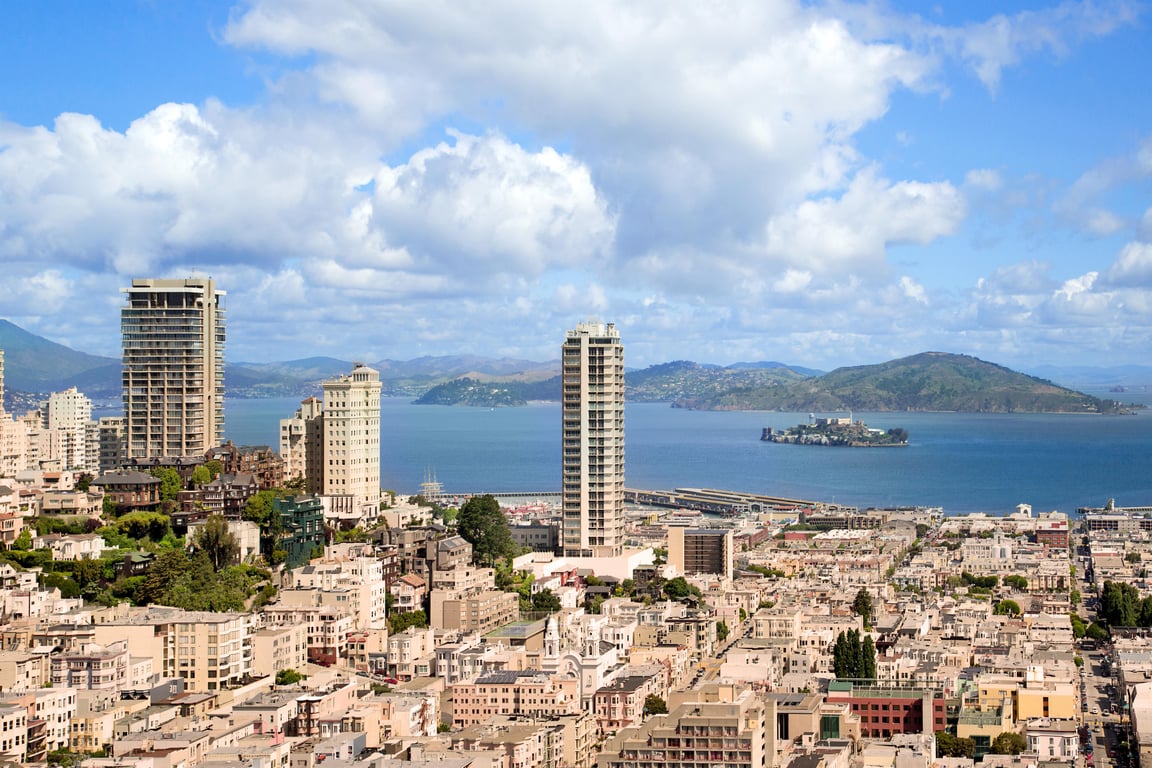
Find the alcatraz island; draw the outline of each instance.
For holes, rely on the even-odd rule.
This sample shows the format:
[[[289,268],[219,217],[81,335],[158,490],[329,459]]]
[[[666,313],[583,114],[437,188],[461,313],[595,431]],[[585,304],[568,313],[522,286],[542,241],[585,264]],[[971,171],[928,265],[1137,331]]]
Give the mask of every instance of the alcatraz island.
[[[902,428],[893,428],[886,431],[870,428],[860,420],[853,421],[852,417],[811,417],[809,422],[778,431],[771,427],[764,427],[760,440],[781,443],[846,447],[902,447],[908,445],[908,432]]]

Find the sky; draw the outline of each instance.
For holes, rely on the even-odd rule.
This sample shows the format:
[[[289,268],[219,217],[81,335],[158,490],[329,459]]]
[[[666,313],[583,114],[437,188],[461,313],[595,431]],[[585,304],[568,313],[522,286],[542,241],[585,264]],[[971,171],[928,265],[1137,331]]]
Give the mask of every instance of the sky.
[[[684,358],[711,363],[772,360],[818,368],[873,363],[929,350],[962,353],[1014,367],[1147,363],[1152,347],[1152,39],[1148,4],[1128,1],[795,2],[791,0],[603,0],[587,3],[516,0],[122,0],[114,4],[43,0],[9,6],[0,38],[0,316],[43,336],[92,353],[119,356],[119,289],[139,277],[212,276],[226,292],[229,360],[285,360],[320,355],[368,361],[459,354],[555,360],[566,330],[589,318],[618,325],[630,368]]]

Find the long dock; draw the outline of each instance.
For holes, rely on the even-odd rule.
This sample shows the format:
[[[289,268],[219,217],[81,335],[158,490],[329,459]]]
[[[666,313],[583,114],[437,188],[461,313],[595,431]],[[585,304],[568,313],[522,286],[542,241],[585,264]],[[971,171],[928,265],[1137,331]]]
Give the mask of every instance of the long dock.
[[[678,509],[687,509],[716,514],[732,516],[804,509],[825,511],[852,510],[856,508],[811,500],[782,497],[706,488],[679,488],[672,490],[624,489],[624,496],[627,503]],[[462,499],[478,495],[491,495],[506,506],[510,503],[531,503],[537,501],[558,505],[562,502],[562,493],[555,491],[536,491],[496,492],[477,491],[469,493],[445,494],[446,497]]]

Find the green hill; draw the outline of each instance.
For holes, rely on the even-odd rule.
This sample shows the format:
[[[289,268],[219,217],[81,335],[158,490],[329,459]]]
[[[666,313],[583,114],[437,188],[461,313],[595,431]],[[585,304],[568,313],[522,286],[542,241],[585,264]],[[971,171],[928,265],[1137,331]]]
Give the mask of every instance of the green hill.
[[[31,333],[4,319],[0,319],[0,349],[4,349],[5,363],[5,387],[16,391],[27,392],[49,392],[63,389],[71,385],[69,381],[91,371],[120,364],[116,359],[97,356],[78,351]],[[119,376],[118,369],[115,375],[118,384]]]
[[[715,410],[843,411],[933,411],[1003,413],[1047,412],[1052,413],[1114,413],[1124,410],[1111,401],[1102,400],[969,356],[937,352],[927,352],[880,364],[840,368],[821,376],[790,384],[733,391],[708,398],[678,400],[674,405],[680,407]]]
[[[707,398],[738,390],[777,385],[804,379],[804,375],[780,364],[767,364],[763,367],[725,367],[701,364],[689,361],[674,361],[626,373],[626,401],[631,402],[670,402],[686,398]],[[561,391],[560,376],[528,381],[475,374],[470,375],[430,387],[415,403],[422,404],[483,406],[488,407],[520,405],[532,400],[559,400]]]

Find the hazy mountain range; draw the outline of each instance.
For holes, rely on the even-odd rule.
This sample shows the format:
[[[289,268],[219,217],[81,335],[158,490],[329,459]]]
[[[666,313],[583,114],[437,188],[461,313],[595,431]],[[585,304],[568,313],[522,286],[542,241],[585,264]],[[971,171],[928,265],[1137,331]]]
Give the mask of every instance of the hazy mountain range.
[[[1097,398],[1051,383],[1055,381],[1095,390],[1143,386],[1152,382],[1152,367],[1135,365],[1107,368],[1045,366],[1032,372],[1037,378],[968,356],[943,353],[926,353],[875,365],[841,368],[829,373],[774,361],[744,362],[725,366],[676,361],[627,372],[627,398],[634,402],[670,402],[679,407],[708,409],[839,410],[1088,411],[1101,409]],[[385,395],[412,397],[429,404],[516,405],[531,400],[559,399],[559,361],[536,361],[461,355],[363,362],[380,371]],[[120,360],[80,352],[28,332],[5,320],[0,320],[0,348],[5,351],[5,400],[14,412],[31,406],[48,393],[75,386],[98,403],[115,406],[120,400]],[[233,362],[226,365],[225,381],[228,397],[306,396],[320,392],[320,382],[351,370],[355,362],[325,356],[269,363]],[[1123,393],[1106,396],[1123,400]]]

